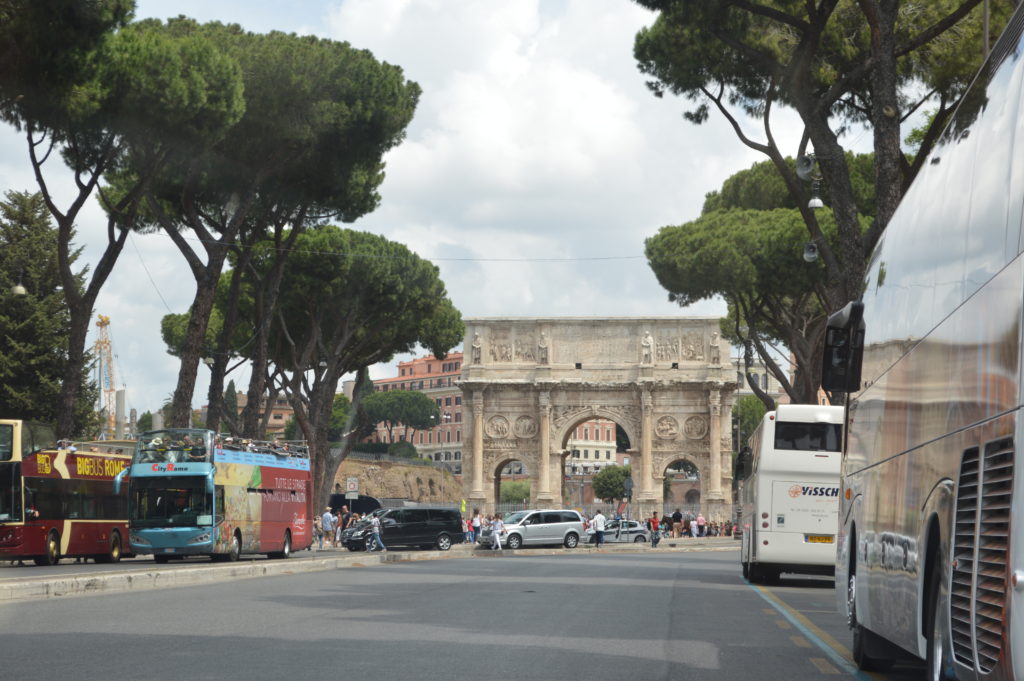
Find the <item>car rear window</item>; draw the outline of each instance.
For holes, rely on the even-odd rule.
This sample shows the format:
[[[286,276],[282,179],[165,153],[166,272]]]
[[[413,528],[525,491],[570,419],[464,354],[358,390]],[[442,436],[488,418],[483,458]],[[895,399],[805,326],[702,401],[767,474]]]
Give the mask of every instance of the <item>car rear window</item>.
[[[562,518],[562,522],[581,522],[579,516],[575,512],[567,511],[563,511],[561,514]]]

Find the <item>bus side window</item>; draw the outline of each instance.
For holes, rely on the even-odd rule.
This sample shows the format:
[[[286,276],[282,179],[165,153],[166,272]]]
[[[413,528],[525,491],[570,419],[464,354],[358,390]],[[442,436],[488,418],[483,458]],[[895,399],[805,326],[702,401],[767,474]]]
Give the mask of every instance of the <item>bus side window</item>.
[[[225,497],[224,488],[221,484],[215,487],[215,524],[218,524],[223,521],[224,517]]]

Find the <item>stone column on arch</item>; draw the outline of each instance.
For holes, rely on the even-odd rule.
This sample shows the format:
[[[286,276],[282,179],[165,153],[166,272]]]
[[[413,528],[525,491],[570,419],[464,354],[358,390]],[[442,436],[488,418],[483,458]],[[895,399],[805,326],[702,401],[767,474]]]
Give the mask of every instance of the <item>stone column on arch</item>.
[[[472,437],[472,457],[473,467],[472,486],[470,492],[470,498],[480,503],[486,502],[486,495],[483,482],[483,441],[484,427],[483,422],[484,412],[482,391],[478,390],[473,392],[470,402],[472,413],[473,432]]]
[[[723,499],[721,483],[722,479],[721,438],[721,393],[719,388],[715,387],[710,389],[708,393],[709,409],[710,479],[707,488],[709,501],[719,501]]]
[[[537,500],[541,506],[550,506],[553,501],[553,497],[551,489],[551,461],[550,428],[551,405],[549,391],[540,391],[538,398],[539,414],[539,454],[540,458],[539,473],[539,488],[537,496]]]
[[[644,389],[641,394],[642,417],[641,422],[641,442],[640,451],[641,457],[640,496],[646,500],[654,496],[652,475],[653,439],[653,400],[650,390]]]

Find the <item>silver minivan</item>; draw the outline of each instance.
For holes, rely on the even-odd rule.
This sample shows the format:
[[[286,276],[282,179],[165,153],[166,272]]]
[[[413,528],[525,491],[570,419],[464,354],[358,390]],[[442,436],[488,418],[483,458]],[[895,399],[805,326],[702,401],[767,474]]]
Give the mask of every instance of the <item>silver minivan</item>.
[[[506,534],[501,537],[501,544],[511,549],[517,549],[523,546],[562,545],[568,548],[575,548],[579,543],[581,537],[586,537],[583,519],[577,511],[564,509],[518,510],[503,518]],[[490,548],[493,544],[490,528],[486,528],[482,533],[479,541],[482,548]]]

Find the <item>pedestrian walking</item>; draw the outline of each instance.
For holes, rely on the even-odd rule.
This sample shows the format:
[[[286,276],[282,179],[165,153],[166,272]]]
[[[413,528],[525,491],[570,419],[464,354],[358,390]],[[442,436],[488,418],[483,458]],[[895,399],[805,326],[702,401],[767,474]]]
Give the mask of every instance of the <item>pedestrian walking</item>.
[[[681,509],[677,508],[671,517],[672,521],[672,534],[673,538],[679,538],[683,533],[683,516]]]
[[[328,547],[333,545],[333,541],[335,525],[335,518],[330,507],[327,506],[321,518],[321,524],[323,536],[323,540],[327,543]],[[322,543],[320,548],[323,548]]]
[[[474,543],[479,540],[482,528],[483,518],[478,508],[474,508],[471,522],[472,522],[473,535],[474,537],[473,541]]]
[[[502,551],[501,536],[506,533],[502,517],[500,513],[496,513],[490,523],[490,527],[492,531],[492,540],[493,538],[492,550]]]
[[[696,536],[702,537],[706,537],[707,526],[707,522],[701,512],[698,513],[695,523],[696,522],[697,531]]]
[[[371,536],[368,548],[369,551],[374,551],[376,546],[380,546],[380,551],[385,552],[387,551],[386,547],[382,541],[381,537],[382,529],[379,517],[377,515],[373,515],[370,520],[370,524]]]
[[[592,519],[592,524],[595,531],[595,543],[598,548],[604,545],[604,535],[606,523],[606,519],[601,510],[598,510]]]
[[[651,547],[656,548],[660,540],[659,524],[659,520],[657,512],[652,512],[652,517],[647,521],[646,525],[651,534]]]
[[[340,546],[341,538],[341,533],[348,527],[351,520],[352,513],[350,513],[347,505],[343,505],[340,512],[338,525],[336,529],[336,541],[338,546]]]
[[[314,519],[313,532],[314,538],[318,544],[318,550],[323,550],[323,532],[322,527],[321,520],[320,516],[315,516]]]

